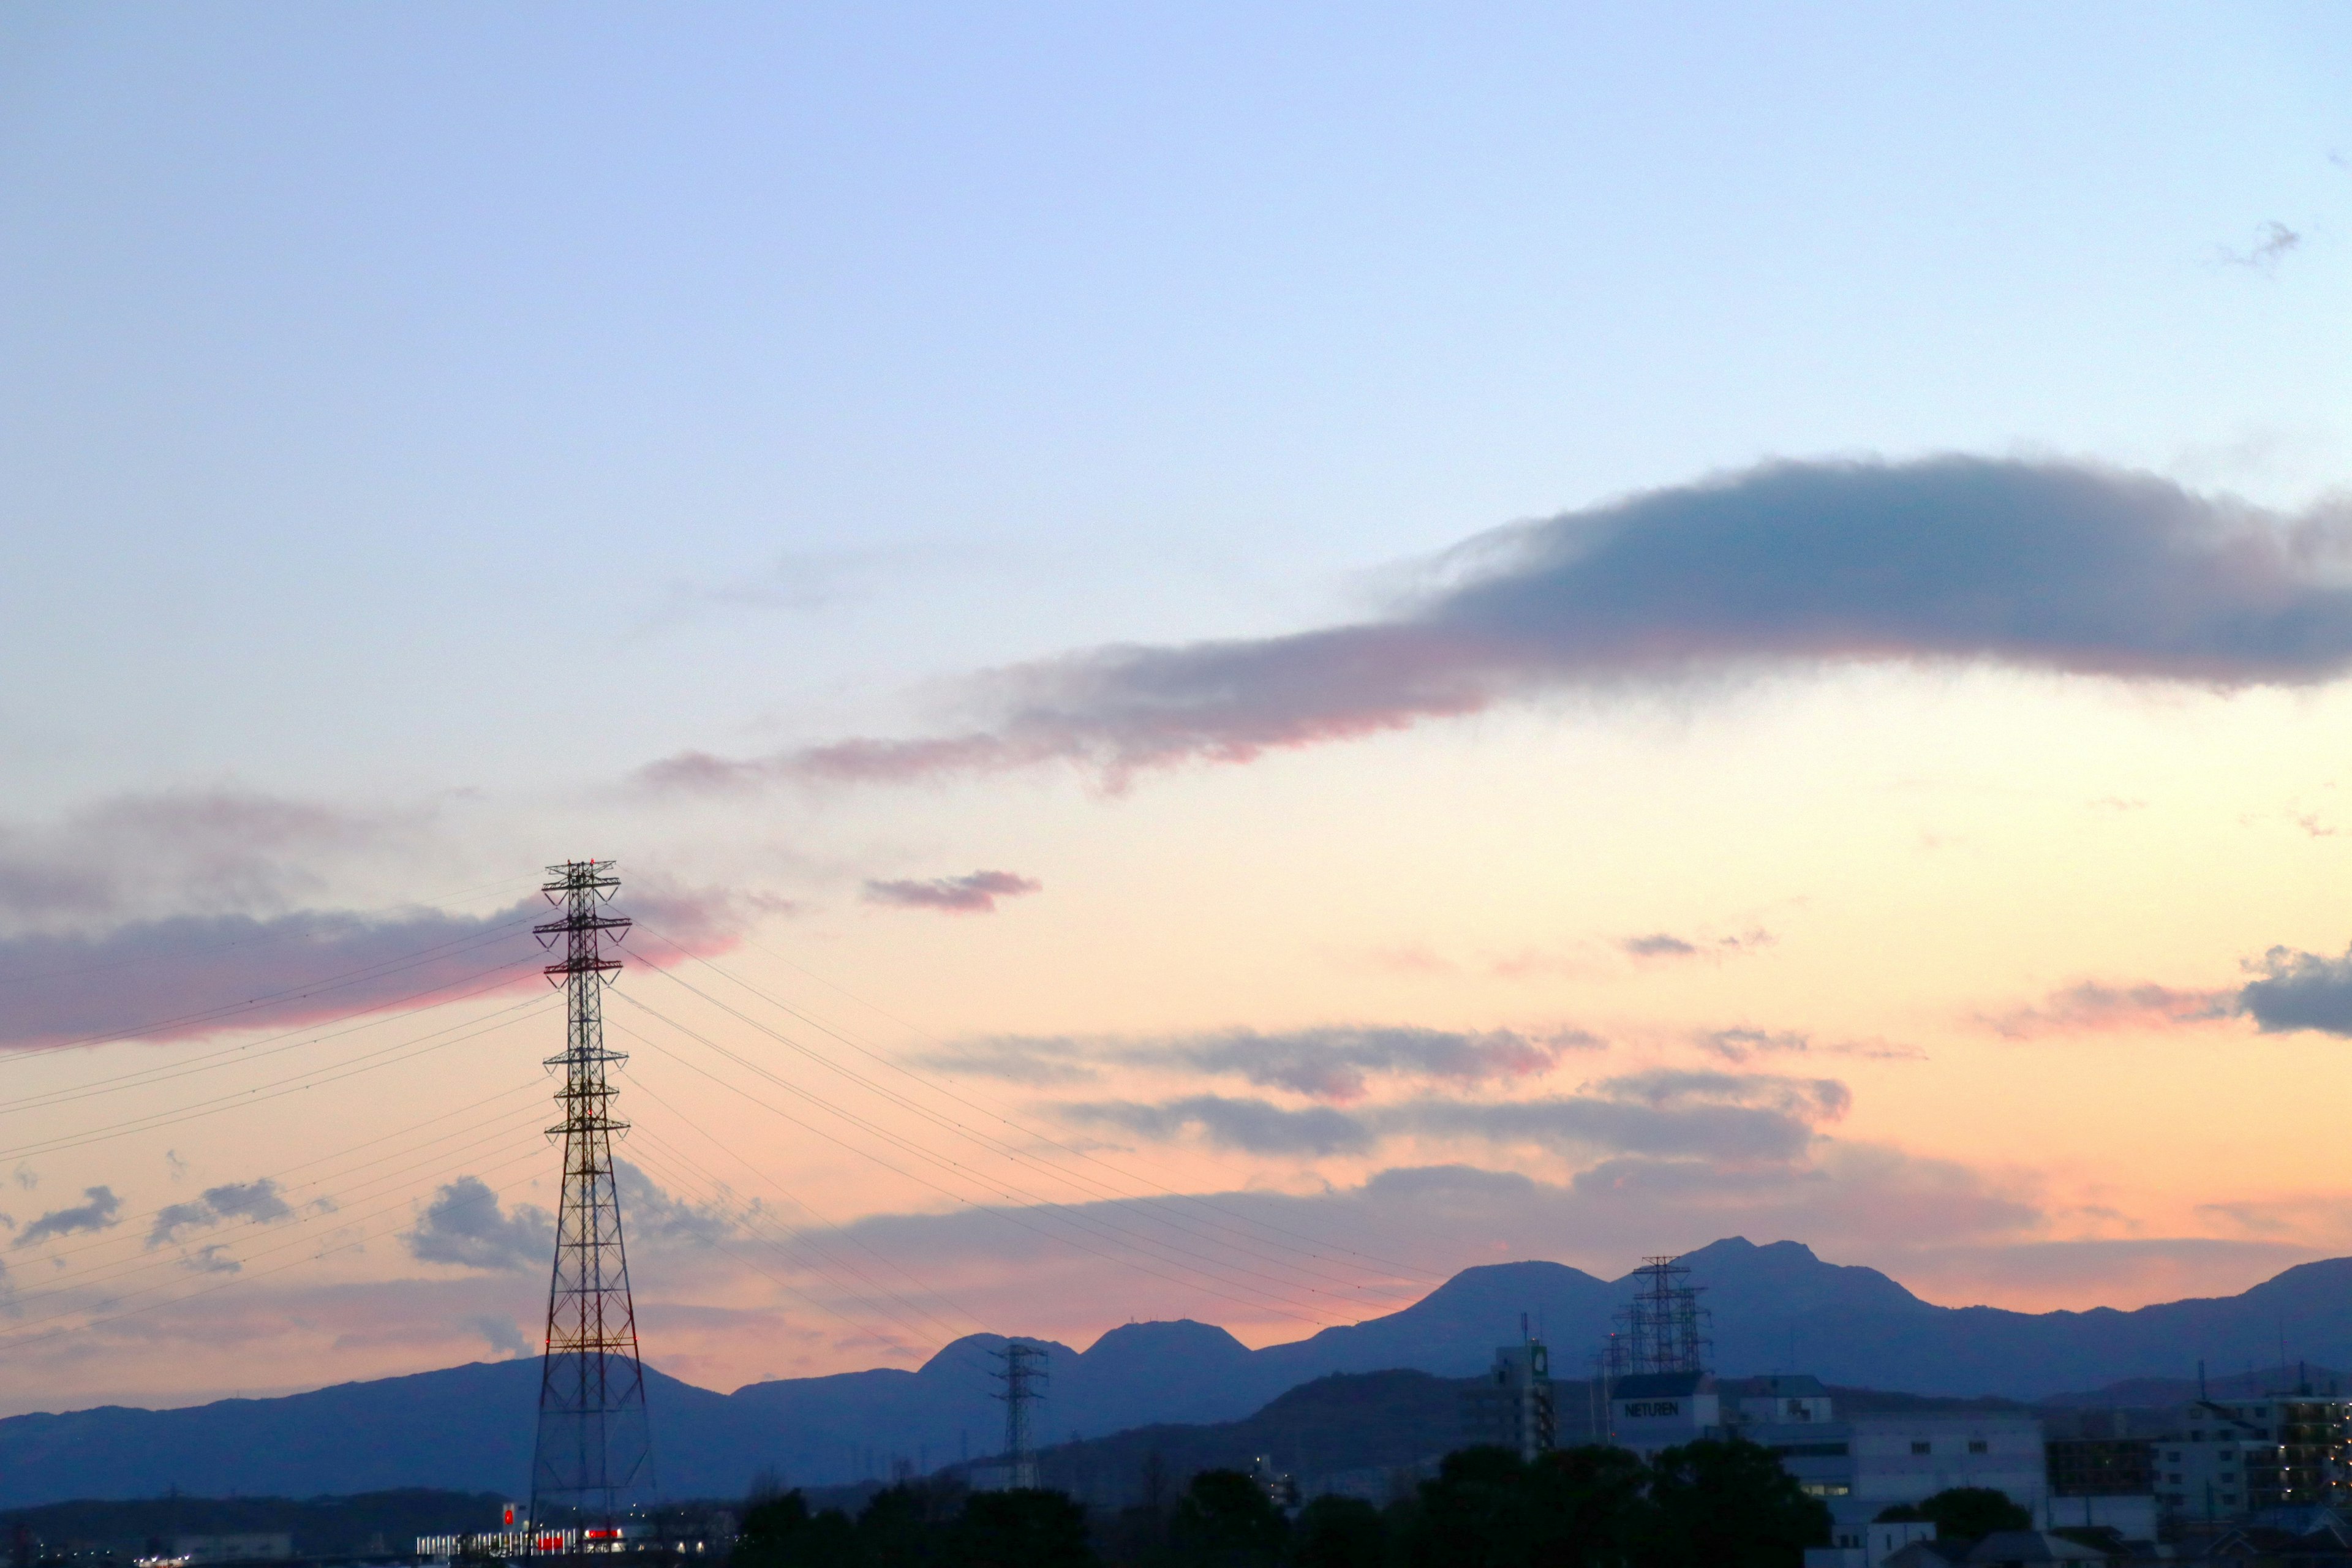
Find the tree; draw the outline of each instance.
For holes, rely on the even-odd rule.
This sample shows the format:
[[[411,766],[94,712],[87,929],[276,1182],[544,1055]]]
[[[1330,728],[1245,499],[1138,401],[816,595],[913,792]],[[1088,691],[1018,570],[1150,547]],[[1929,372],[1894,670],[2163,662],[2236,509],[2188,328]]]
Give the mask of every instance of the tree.
[[[1177,1505],[1170,1524],[1170,1540],[1178,1562],[1204,1568],[1269,1568],[1280,1559],[1289,1523],[1255,1479],[1232,1469],[1213,1469],[1198,1473]]]
[[[1370,1502],[1359,1499],[1324,1495],[1307,1504],[1292,1528],[1292,1562],[1298,1568],[1383,1568],[1388,1561],[1389,1533],[1386,1521]]]
[[[930,1568],[949,1563],[950,1535],[956,1512],[952,1505],[961,1489],[903,1482],[874,1495],[857,1519],[856,1530],[857,1546],[866,1563],[877,1568]]]
[[[1085,1510],[1066,1494],[1042,1489],[971,1493],[950,1535],[951,1560],[961,1568],[1095,1568],[1097,1559],[1088,1541]]]
[[[1614,1447],[1587,1446],[1542,1453],[1528,1469],[1526,1481],[1536,1519],[1534,1551],[1543,1568],[1621,1568],[1631,1562],[1643,1539],[1651,1505],[1645,1494],[1651,1477],[1647,1467],[1632,1452]]]
[[[1645,1568],[1797,1568],[1807,1547],[1828,1544],[1832,1516],[1822,1501],[1806,1494],[1769,1449],[1738,1437],[1727,1440],[1703,1439],[1662,1452],[1652,1464],[1646,1543],[1638,1553]]]
[[[844,1513],[831,1509],[812,1516],[801,1492],[796,1489],[756,1502],[745,1513],[731,1559],[732,1568],[856,1568],[860,1559],[854,1528]]]
[[[1435,1479],[1421,1483],[1418,1517],[1412,1523],[1407,1555],[1414,1568],[1519,1568],[1532,1560],[1537,1527],[1528,1467],[1514,1449],[1481,1445],[1445,1455]]]
[[[2021,1531],[2032,1529],[2032,1514],[1996,1488],[1964,1487],[1945,1489],[1916,1505],[1902,1505],[1884,1510],[1877,1516],[1880,1521],[1921,1520],[1935,1522],[1939,1537],[1960,1540],[1976,1540],[1999,1531]]]

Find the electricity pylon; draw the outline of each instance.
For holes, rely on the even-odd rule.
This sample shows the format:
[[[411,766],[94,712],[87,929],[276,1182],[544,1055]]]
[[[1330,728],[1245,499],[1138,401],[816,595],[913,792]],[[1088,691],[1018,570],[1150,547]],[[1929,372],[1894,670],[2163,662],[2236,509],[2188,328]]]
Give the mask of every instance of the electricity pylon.
[[[1038,1484],[1037,1468],[1030,1429],[1029,1405],[1042,1397],[1042,1387],[1047,1380],[1047,1352],[1041,1346],[1009,1341],[993,1354],[1004,1363],[1005,1371],[994,1374],[1004,1385],[1004,1392],[997,1395],[1006,1405],[1004,1452],[1007,1487],[1017,1489],[1034,1489]]]
[[[531,1524],[540,1550],[618,1550],[622,1510],[632,1495],[649,1491],[653,1479],[650,1436],[612,1150],[613,1136],[628,1125],[613,1118],[607,1068],[626,1058],[604,1047],[600,994],[622,963],[604,952],[607,937],[617,944],[632,922],[604,911],[619,883],[610,860],[557,864],[542,890],[562,917],[533,928],[546,947],[562,946],[562,961],[544,966],[547,976],[568,993],[565,1051],[546,1064],[562,1070],[563,1121],[547,1132],[562,1139],[563,1168],[547,1321],[531,1489]]]

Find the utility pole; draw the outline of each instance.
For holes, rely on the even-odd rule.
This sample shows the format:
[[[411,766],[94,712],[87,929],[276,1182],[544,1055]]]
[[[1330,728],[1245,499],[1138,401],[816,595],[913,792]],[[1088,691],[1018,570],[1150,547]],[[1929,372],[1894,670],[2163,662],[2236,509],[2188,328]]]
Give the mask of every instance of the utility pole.
[[[997,1396],[1006,1405],[1004,1455],[1008,1489],[1033,1489],[1038,1486],[1037,1468],[1031,1439],[1029,1405],[1043,1397],[1043,1387],[1049,1378],[1045,1348],[1008,1340],[993,1355],[1003,1363],[1004,1371],[993,1374],[1005,1387]]]
[[[620,884],[610,861],[584,860],[549,867],[554,879],[541,889],[562,917],[533,928],[543,944],[563,953],[543,972],[568,994],[566,1049],[545,1065],[561,1071],[563,1121],[547,1133],[562,1140],[563,1173],[550,1293],[531,1490],[532,1544],[541,1552],[620,1551],[622,1511],[630,1494],[650,1491],[653,1476],[650,1437],[612,1149],[612,1137],[628,1125],[613,1118],[608,1068],[626,1059],[603,1045],[601,993],[622,964],[604,950],[607,938],[618,944],[632,922],[604,910]]]

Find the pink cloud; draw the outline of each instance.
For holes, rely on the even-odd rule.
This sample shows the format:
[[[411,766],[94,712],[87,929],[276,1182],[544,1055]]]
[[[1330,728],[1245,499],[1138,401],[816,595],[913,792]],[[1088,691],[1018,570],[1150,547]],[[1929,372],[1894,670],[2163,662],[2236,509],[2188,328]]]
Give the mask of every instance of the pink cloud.
[[[425,910],[378,912],[299,910],[275,915],[189,915],[131,921],[91,934],[29,934],[0,939],[0,1048],[36,1048],[122,1039],[172,1042],[234,1029],[297,1027],[332,1019],[542,985],[547,953],[530,930],[551,914],[543,898],[534,896],[487,915]],[[674,946],[631,949],[630,962],[661,966],[681,952],[702,956],[730,946],[746,915],[739,902],[722,894],[654,891],[619,907],[641,910]]]
[[[2184,990],[2150,984],[2117,986],[2087,981],[2050,992],[2042,1001],[1995,1015],[1979,1015],[1978,1022],[2010,1038],[2030,1038],[2055,1035],[2159,1031],[2210,1025],[2231,1016],[2237,997],[2235,990]]]

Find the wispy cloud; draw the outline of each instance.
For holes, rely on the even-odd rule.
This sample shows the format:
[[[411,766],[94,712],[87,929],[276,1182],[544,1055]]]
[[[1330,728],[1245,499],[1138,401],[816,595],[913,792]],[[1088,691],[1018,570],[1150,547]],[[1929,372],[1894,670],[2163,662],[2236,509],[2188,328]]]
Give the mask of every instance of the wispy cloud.
[[[1328,1155],[1365,1152],[1380,1136],[1366,1118],[1322,1105],[1295,1110],[1255,1100],[1198,1094],[1159,1103],[1117,1100],[1067,1105],[1058,1108],[1060,1115],[1077,1124],[1112,1127],[1148,1139],[1170,1142],[1195,1130],[1215,1146],[1258,1153]]]
[[[0,825],[0,924],[17,929],[61,920],[118,923],[193,906],[264,914],[286,910],[320,891],[321,865],[354,854],[406,845],[420,824],[414,815],[371,813],[246,792],[182,791],[121,795],[97,802],[47,826]]]
[[[867,901],[898,907],[931,910],[952,913],[994,913],[998,899],[1032,894],[1042,890],[1042,883],[1013,872],[982,869],[961,876],[925,879],[868,880],[864,887]]]
[[[1607,1079],[1593,1087],[1610,1098],[1669,1109],[1701,1104],[1729,1104],[1773,1109],[1811,1121],[1840,1120],[1851,1107],[1852,1096],[1844,1083],[1832,1079],[1802,1079],[1759,1073],[1730,1073],[1703,1070],[1655,1069]]]
[[[1801,1055],[1888,1061],[1927,1060],[1927,1052],[1918,1047],[1878,1038],[1822,1040],[1804,1031],[1773,1030],[1743,1026],[1699,1032],[1693,1040],[1702,1050],[1733,1063],[1742,1063],[1761,1056]]]
[[[1622,952],[1638,961],[1720,960],[1731,956],[1751,955],[1776,943],[1777,938],[1769,931],[1758,928],[1735,935],[1711,938],[1681,936],[1661,931],[1618,939],[1616,945]]]
[[[1629,955],[1638,958],[1684,958],[1696,956],[1701,952],[1696,944],[1668,933],[1659,932],[1643,936],[1622,939],[1618,945]]]
[[[1394,731],[1553,688],[1682,680],[1758,665],[1844,660],[1985,662],[2021,668],[2227,686],[2322,682],[2352,668],[2352,589],[2326,569],[2342,562],[2352,528],[2340,506],[2289,518],[2203,497],[2151,476],[2084,465],[1951,457],[1911,462],[1782,463],[1643,495],[1474,539],[1444,562],[1449,584],[1383,619],[1263,639],[1097,649],[999,672],[972,687],[977,726],[909,741],[862,738],[746,760],[686,753],[646,770],[653,786],[705,788],[779,781],[879,782],[1070,761],[1095,769],[1115,788],[1139,770],[1193,762],[1245,762],[1266,752]]]
[[[273,1179],[265,1177],[250,1183],[227,1184],[205,1190],[195,1201],[168,1205],[155,1215],[147,1243],[150,1248],[180,1240],[185,1232],[214,1227],[236,1218],[262,1225],[289,1218],[295,1214]]]
[[[20,1249],[62,1236],[109,1229],[119,1224],[120,1198],[106,1185],[85,1188],[83,1204],[47,1212],[24,1227],[12,1245]]]
[[[1707,1052],[1738,1063],[1759,1055],[1800,1054],[1811,1050],[1811,1036],[1798,1031],[1772,1031],[1745,1026],[1701,1032],[1696,1042]]]
[[[1463,1086],[1538,1076],[1552,1069],[1565,1053],[1592,1051],[1604,1042],[1578,1029],[1453,1031],[1402,1026],[1332,1026],[1289,1031],[1231,1030],[1152,1040],[1069,1037],[999,1037],[961,1045],[919,1058],[924,1065],[958,1073],[1042,1086],[1095,1079],[1106,1065],[1236,1077],[1251,1083],[1342,1103],[1362,1099],[1376,1078],[1406,1079]]]
[[[2285,224],[2273,220],[2262,225],[2253,242],[2243,249],[2228,247],[2217,247],[2216,258],[2225,265],[2267,272],[2274,271],[2284,258],[2301,246],[2304,237]]]
[[[2021,1039],[2060,1035],[2168,1029],[2224,1020],[2235,1012],[2235,994],[2229,991],[2180,989],[2151,984],[2118,984],[2084,982],[2052,991],[2038,1003],[1979,1016],[1977,1021],[2005,1037]]]
[[[2193,1028],[2250,1016],[2263,1034],[2314,1031],[2352,1037],[2352,949],[2339,955],[2315,953],[2281,945],[2242,965],[2252,977],[2237,987],[2184,988],[2148,983],[2126,984],[2085,982],[2054,990],[2038,1003],[1977,1016],[1977,1022],[2010,1037]]]

